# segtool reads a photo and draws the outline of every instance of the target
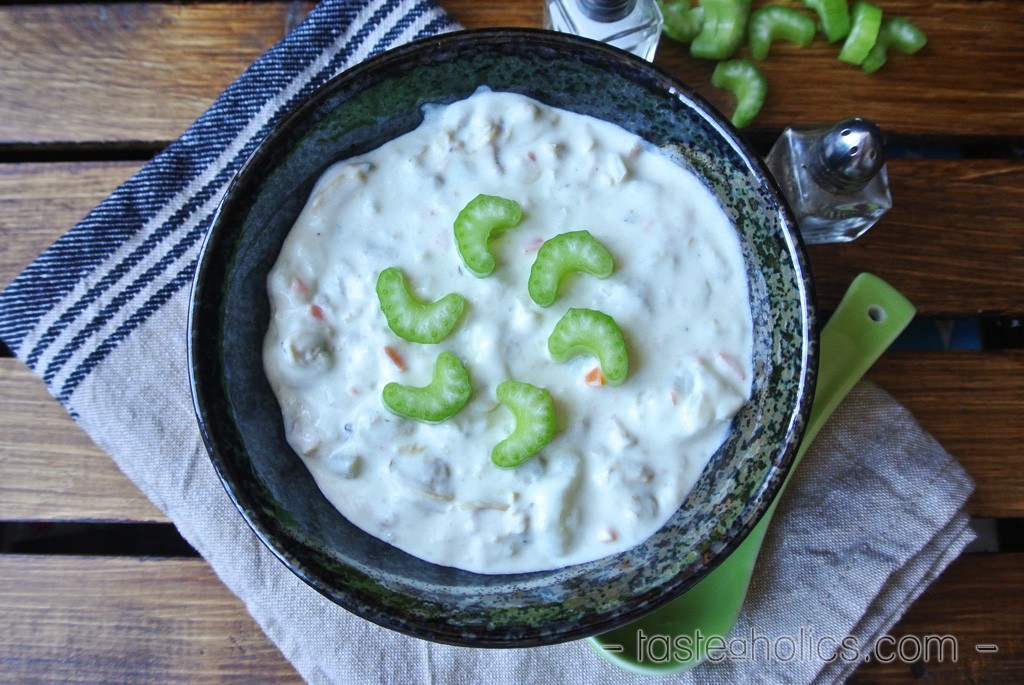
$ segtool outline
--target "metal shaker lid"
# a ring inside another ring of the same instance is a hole
[[[841,120],[828,129],[814,145],[809,162],[809,170],[818,183],[838,191],[852,192],[864,187],[878,172],[885,163],[884,140],[880,129],[874,122],[858,117]]]

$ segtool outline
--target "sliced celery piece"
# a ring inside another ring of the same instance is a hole
[[[608,385],[617,386],[624,382],[628,373],[629,363],[627,349],[620,328],[612,317],[599,311],[581,308],[570,308],[562,318],[558,321],[548,339],[548,351],[556,362],[563,362],[577,355],[586,354],[596,357],[600,364],[602,373]]]
[[[737,102],[731,121],[738,128],[743,128],[750,124],[757,115],[765,102],[767,91],[767,80],[760,68],[748,60],[739,58],[719,63],[713,70],[711,82],[713,86],[729,90],[735,95]]]
[[[502,197],[480,194],[469,202],[460,212],[454,221],[454,232],[457,248],[467,268],[476,276],[483,277],[490,275],[496,267],[494,258],[489,250],[488,242],[493,232],[512,229],[522,221],[522,209],[517,202]]]
[[[376,291],[380,305],[390,328],[396,335],[410,342],[429,344],[439,343],[450,333],[461,317],[465,308],[465,299],[457,293],[451,293],[432,303],[423,303],[418,301],[409,290],[407,281],[402,271],[394,267],[389,267],[381,272],[377,280]]]
[[[847,37],[850,29],[850,14],[847,0],[803,0],[804,6],[816,12],[820,19],[822,31],[830,44]]]
[[[607,250],[589,231],[581,230],[558,235],[544,242],[538,252],[529,276],[528,290],[531,297],[539,306],[548,307],[555,302],[560,284],[564,276],[572,272],[584,272],[603,279],[611,275],[613,268],[612,256]]]
[[[746,35],[746,27],[750,9],[748,0],[698,0],[700,7],[703,11],[703,20],[699,31],[690,44],[690,51],[693,56],[704,59],[723,60],[732,57],[740,48]]]
[[[497,444],[492,450],[491,459],[496,466],[503,468],[513,468],[531,458],[550,442],[556,431],[556,420],[553,401],[549,391],[524,382],[504,381],[496,389],[497,399],[512,412],[515,419],[515,429],[508,437]]]
[[[766,5],[754,10],[749,19],[748,38],[752,56],[759,61],[765,59],[768,55],[772,42],[780,38],[787,40],[801,47],[809,45],[813,40],[816,30],[814,21],[808,16],[794,9],[775,5]]]
[[[887,54],[890,47],[894,47],[904,54],[913,55],[926,45],[927,39],[923,31],[904,17],[883,18],[875,44],[868,53],[861,65],[862,69],[868,73],[873,73],[882,67],[887,62]]]
[[[878,39],[883,13],[879,6],[862,0],[858,0],[853,7],[851,15],[851,27],[838,56],[838,60],[855,65],[861,65]]]
[[[441,422],[455,415],[468,401],[472,390],[470,376],[458,358],[450,352],[441,352],[435,362],[431,381],[428,385],[421,387],[405,385],[393,382],[385,385],[382,394],[383,403],[394,413],[406,418],[429,423]]]

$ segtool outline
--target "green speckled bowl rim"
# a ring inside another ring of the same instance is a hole
[[[764,165],[720,113],[680,81],[641,59],[593,41],[533,29],[489,29],[457,32],[412,43],[377,56],[336,77],[301,103],[263,142],[230,185],[201,252],[189,314],[189,367],[197,418],[213,464],[231,499],[258,537],[295,574],[326,597],[359,616],[402,633],[442,643],[484,647],[521,647],[556,643],[602,633],[643,616],[687,590],[727,556],[759,520],[779,488],[794,458],[812,401],[817,361],[816,325],[810,271],[791,214]],[[286,233],[320,172],[333,161],[369,150],[417,125],[424,103],[447,103],[470,95],[479,85],[526,94],[548,104],[609,120],[638,134],[702,176],[741,232],[755,325],[754,396],[736,417],[730,438],[712,458],[690,496],[660,531],[630,551],[588,563],[547,572],[511,575],[484,575],[433,565],[413,557],[355,528],[325,501],[308,472],[285,442],[281,414],[261,369],[262,338],[270,315],[264,283]]]

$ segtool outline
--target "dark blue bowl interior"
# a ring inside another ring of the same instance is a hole
[[[365,619],[414,636],[453,644],[512,647],[546,644],[597,634],[646,614],[687,589],[718,564],[759,519],[777,491],[796,451],[813,394],[816,344],[809,271],[788,210],[762,164],[718,113],[681,83],[643,61],[607,46],[539,30],[487,30],[454,33],[398,48],[342,74],[314,93],[267,138],[231,185],[205,245],[193,289],[189,344],[193,387],[199,422],[215,467],[232,499],[258,536],[295,573],[326,596]],[[731,437],[714,456],[691,495],[666,526],[639,547],[613,557],[555,571],[516,575],[481,575],[423,562],[355,528],[324,499],[305,467],[286,442],[279,408],[262,371],[261,348],[270,315],[265,278],[318,176],[332,163],[374,148],[419,125],[424,105],[449,103],[468,96],[481,86],[524,94],[554,106],[611,121],[657,145],[704,178],[736,225],[744,247],[755,332],[754,397],[735,419]]]

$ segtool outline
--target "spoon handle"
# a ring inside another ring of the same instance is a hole
[[[775,510],[798,465],[824,425],[849,392],[913,319],[917,309],[909,300],[887,283],[873,274],[862,273],[853,280],[820,334],[819,366],[814,398],[805,431],[793,463],[779,491],[764,515],[738,549],[754,555],[750,561],[751,569]]]
[[[916,310],[904,296],[878,277],[864,272],[854,279],[820,335],[819,367],[813,404],[803,438],[792,466],[775,498],[761,519],[735,550],[702,580],[685,593],[642,619],[604,634],[589,639],[599,653],[614,664],[634,672],[663,675],[688,670],[705,659],[708,638],[726,639],[738,617],[762,542],[781,496],[799,462],[829,417],[853,387],[912,320]],[[705,642],[691,641],[692,650],[682,651],[654,664],[634,647],[641,632],[648,635],[704,636]]]
[[[797,458],[800,460],[826,421],[853,387],[907,326],[917,312],[914,305],[885,281],[869,273],[862,273],[854,279],[820,335],[820,360],[813,405]]]

